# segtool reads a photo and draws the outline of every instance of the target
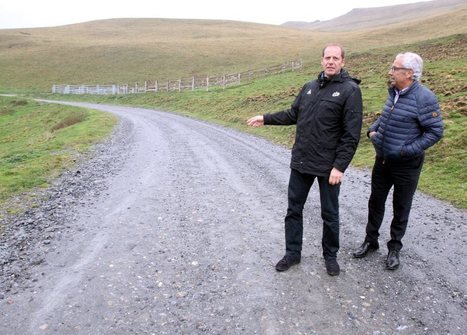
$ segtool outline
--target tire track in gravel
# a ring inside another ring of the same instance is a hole
[[[0,319],[5,334],[357,334],[461,334],[465,326],[465,284],[466,262],[464,212],[424,195],[417,195],[413,216],[414,226],[409,229],[402,258],[403,266],[397,273],[383,270],[385,248],[363,260],[352,259],[350,253],[363,237],[370,178],[368,171],[349,170],[341,190],[341,250],[338,258],[343,271],[338,278],[327,276],[321,256],[321,223],[316,185],[312,188],[305,210],[304,246],[302,263],[286,273],[275,273],[274,264],[283,254],[283,218],[285,213],[290,151],[261,139],[218,126],[173,114],[138,108],[66,102],[70,104],[112,112],[132,125],[130,134],[131,151],[118,173],[106,177],[107,191],[82,208],[70,219],[69,228],[62,239],[54,241],[45,261],[32,269],[34,281],[28,289],[17,293],[1,307],[4,312]],[[447,265],[442,250],[434,251],[425,244],[427,240],[439,246],[449,244],[444,250],[449,254],[450,261]],[[383,224],[382,239],[387,238],[387,222]]]

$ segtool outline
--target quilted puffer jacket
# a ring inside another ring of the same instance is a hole
[[[381,158],[394,161],[401,160],[408,160],[423,154],[425,150],[441,139],[443,134],[443,124],[438,101],[435,94],[416,80],[407,90],[401,93],[396,103],[394,101],[396,92],[393,88],[389,89],[389,94],[380,117],[369,128],[367,134],[374,131],[377,133],[371,139],[376,151],[376,155]]]

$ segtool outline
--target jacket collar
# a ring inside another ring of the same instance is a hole
[[[349,76],[346,70],[342,69],[341,69],[340,73],[339,73],[334,76],[330,78],[326,77],[324,71],[321,71],[318,76],[318,80],[321,81],[331,82],[332,81],[343,81],[346,77],[350,77]]]
[[[318,76],[318,81],[320,85],[320,87],[324,87],[328,82],[343,82],[348,80],[352,80],[358,84],[360,84],[361,80],[351,77],[348,72],[344,69],[341,69],[341,72],[330,78],[325,77],[324,71],[320,72]]]
[[[421,84],[417,81],[414,81],[410,86],[400,91],[399,90],[399,95],[402,96],[406,95],[407,94],[411,91],[413,90]],[[396,94],[396,88],[392,87],[390,87],[389,90],[389,92],[391,96],[395,96]]]

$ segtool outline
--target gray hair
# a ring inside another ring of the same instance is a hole
[[[420,82],[423,70],[423,60],[418,54],[411,52],[404,52],[406,53],[401,53],[396,56],[402,56],[403,58],[403,65],[404,67],[412,70],[413,74],[412,79]]]

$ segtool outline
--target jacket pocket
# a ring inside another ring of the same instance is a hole
[[[375,133],[374,135],[370,137],[370,140],[373,145],[375,149],[381,148],[381,140],[379,136],[378,137],[378,133]]]

